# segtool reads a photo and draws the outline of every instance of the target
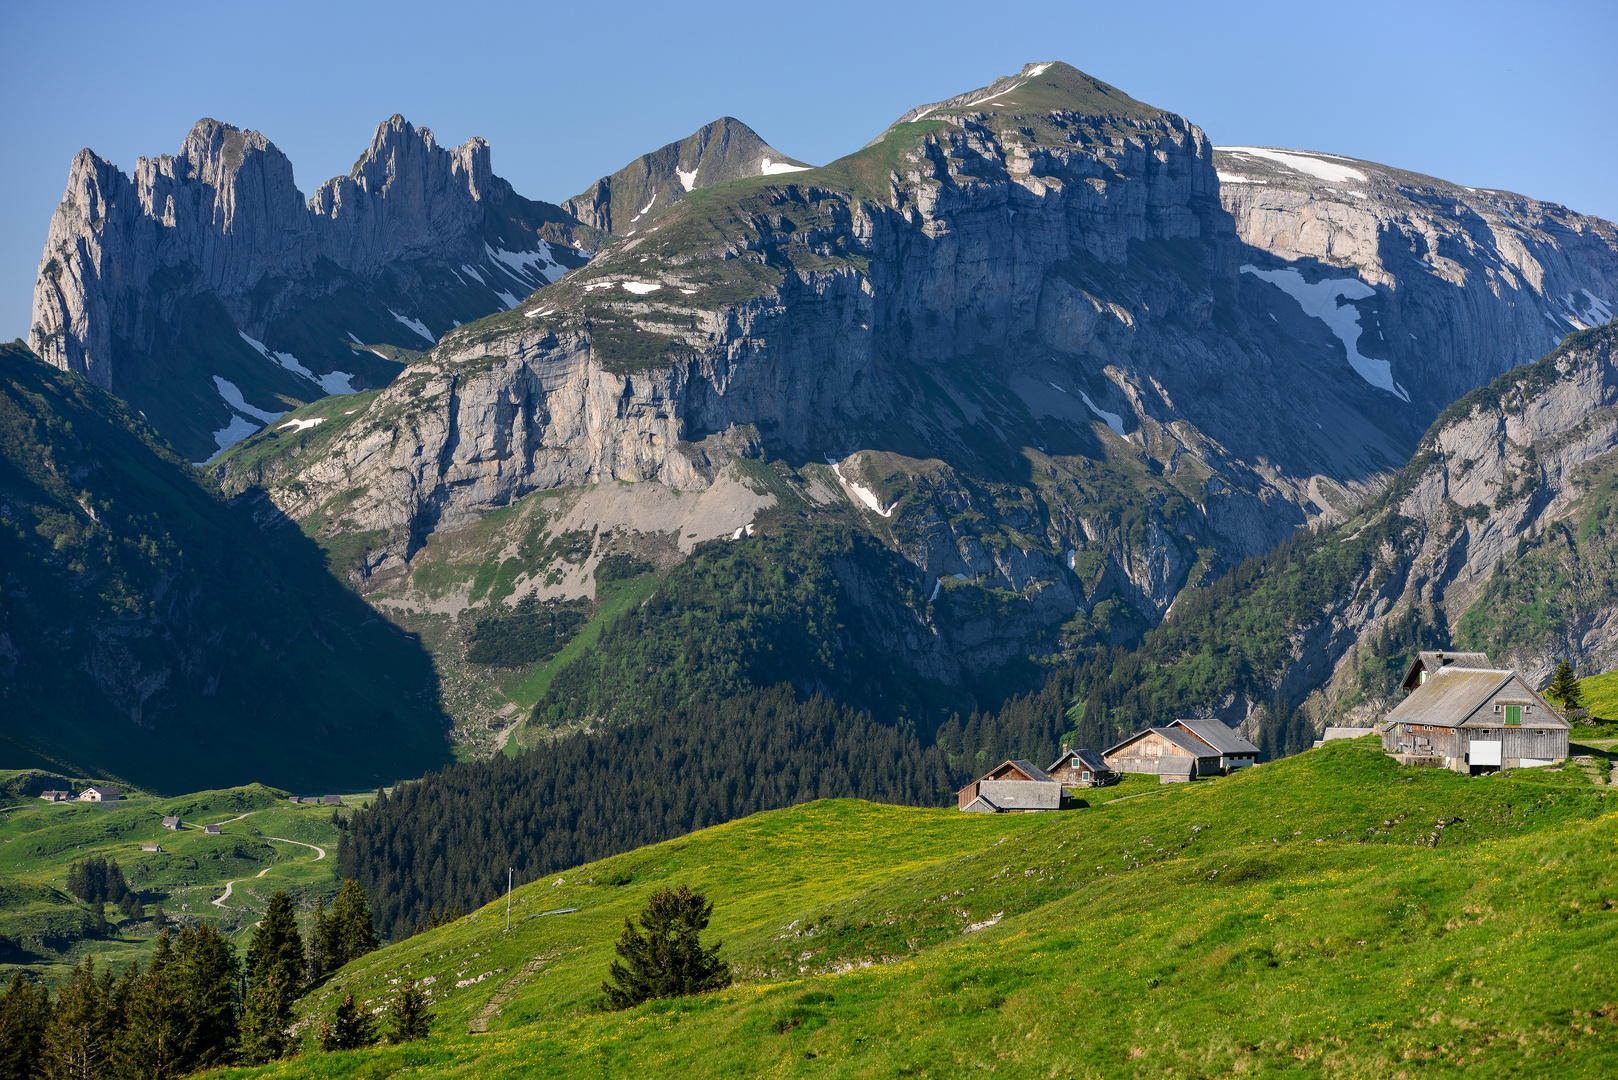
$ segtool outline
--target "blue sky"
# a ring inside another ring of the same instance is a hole
[[[189,126],[204,115],[261,131],[289,155],[305,195],[327,177],[347,173],[378,122],[397,111],[451,145],[477,134],[491,141],[494,169],[526,196],[556,201],[580,192],[599,176],[724,114],[741,118],[781,151],[819,165],[856,149],[908,108],[980,86],[1033,60],[1062,60],[1202,126],[1216,142],[1322,150],[1381,162],[1479,187],[1505,188],[1618,220],[1617,62],[1618,6],[1611,1],[1554,3],[1157,3],[844,3],[466,3],[115,4],[86,0],[69,8],[7,0],[0,8],[0,139],[7,152],[0,178],[0,340],[26,335],[31,292],[51,212],[60,198],[72,155],[86,145],[128,172],[137,157],[176,152]]]

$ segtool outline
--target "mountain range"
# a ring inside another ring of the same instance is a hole
[[[353,171],[303,200],[285,158],[262,135],[203,120],[175,158],[142,159],[132,180],[86,150],[76,158],[42,258],[29,345],[38,356],[124,399],[235,505],[296,522],[338,578],[430,654],[456,741],[479,754],[693,688],[714,692],[781,681],[926,728],[1037,683],[1043,672],[1171,637],[1185,590],[1210,587],[1309,527],[1317,538],[1415,513],[1402,499],[1432,489],[1433,454],[1470,460],[1456,535],[1442,496],[1421,494],[1422,540],[1403,538],[1372,560],[1409,587],[1374,599],[1334,597],[1330,630],[1301,627],[1286,656],[1175,704],[1239,724],[1306,700],[1313,720],[1371,708],[1384,683],[1362,686],[1356,642],[1417,617],[1432,635],[1491,634],[1534,670],[1571,647],[1563,636],[1469,613],[1531,552],[1554,559],[1555,522],[1577,515],[1604,443],[1579,426],[1607,392],[1587,371],[1606,339],[1573,338],[1533,387],[1558,386],[1532,433],[1513,434],[1502,403],[1458,417],[1454,404],[1610,317],[1618,296],[1618,228],[1564,207],[1320,152],[1212,145],[1200,127],[1060,63],[1037,63],[963,95],[913,108],[861,149],[819,168],[783,154],[730,117],[641,158],[560,205],[526,200],[494,174],[482,139],[450,151],[398,116],[382,124]],[[1604,608],[1585,604],[1575,653],[1605,663]],[[1079,695],[1100,704],[1116,697],[1099,676]],[[1550,439],[1568,468],[1543,473]],[[789,626],[803,647],[769,652]],[[719,634],[743,610],[752,630]],[[1539,467],[1539,496],[1518,492]]]

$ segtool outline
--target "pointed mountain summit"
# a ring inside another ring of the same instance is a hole
[[[446,329],[516,305],[523,296],[584,262],[600,235],[553,204],[524,199],[491,171],[489,143],[476,137],[450,150],[397,115],[381,123],[349,176],[326,181],[308,202],[294,184],[291,162],[264,134],[206,118],[193,125],[177,155],[141,159],[130,177],[87,149],[75,156],[63,200],[53,216],[37,279],[29,341],[36,353],[57,367],[78,372],[131,403],[190,460],[206,459],[263,424],[320,396],[383,386],[399,371],[398,358],[430,347]]]
[[[592,189],[564,202],[561,206],[584,223],[612,233],[627,235],[646,228],[678,199],[691,190],[745,177],[805,171],[811,167],[774,149],[744,123],[728,116],[706,125],[683,140],[669,144],[598,180]]]

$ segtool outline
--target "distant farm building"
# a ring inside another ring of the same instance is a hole
[[[341,797],[337,795],[325,795],[322,800],[322,805],[341,805]]]
[[[321,803],[321,798],[317,796],[312,796],[310,797],[303,797],[300,803],[307,804],[317,805]]]
[[[1568,757],[1570,725],[1513,670],[1494,668],[1484,653],[1418,652],[1402,684],[1409,695],[1394,708],[1379,727],[1384,750],[1403,764],[1438,766],[1465,773],[1477,774],[1507,768],[1547,766]]]
[[[181,818],[177,816],[167,816],[162,819],[162,826],[166,829],[178,831],[182,825]]]
[[[161,853],[162,849],[161,845],[156,843],[147,843],[141,845],[142,852],[157,853]]]
[[[1100,787],[1117,781],[1119,775],[1111,769],[1100,755],[1088,748],[1064,750],[1064,754],[1043,771],[1064,787]]]
[[[1062,809],[1067,801],[1062,785],[1026,760],[1017,759],[1006,761],[958,791],[958,808],[962,811],[992,813],[1050,811]]]
[[[208,824],[203,827],[205,834],[210,835],[221,835],[222,831],[221,826],[216,824]]]
[[[1152,727],[1136,733],[1104,752],[1103,757],[1109,767],[1118,773],[1136,773],[1159,776],[1161,782],[1181,782],[1198,775],[1206,776],[1221,775],[1257,763],[1259,749],[1219,720],[1181,719],[1163,727]]]
[[[49,802],[58,802],[69,801],[72,797],[71,793],[67,791],[49,790],[41,793],[40,798]]]
[[[103,786],[90,786],[83,790],[77,798],[81,801],[116,801],[121,799],[122,795],[117,789]]]

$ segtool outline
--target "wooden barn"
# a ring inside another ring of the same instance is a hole
[[[1404,763],[1434,765],[1473,775],[1500,769],[1549,765],[1568,757],[1569,724],[1515,672],[1492,667],[1483,653],[1419,652],[1408,670],[1403,684],[1408,693],[1378,727],[1384,750]]]
[[[1196,775],[1198,767],[1205,761],[1210,771],[1217,770],[1219,754],[1185,730],[1166,727],[1152,727],[1136,733],[1104,752],[1103,757],[1107,765],[1116,772],[1153,774],[1181,779],[1187,778],[1183,768],[1188,760],[1193,766],[1191,775]]]
[[[1236,731],[1218,719],[1176,719],[1169,727],[1189,733],[1217,754],[1217,761],[1211,764],[1220,774],[1228,774],[1237,769],[1257,764],[1260,753],[1259,748],[1241,736]],[[1210,775],[1212,770],[1207,767],[1208,756],[1199,756],[1199,775]]]
[[[123,798],[118,789],[104,786],[91,786],[84,789],[77,797],[79,801],[116,801]]]
[[[1098,753],[1087,748],[1065,750],[1064,754],[1043,771],[1064,787],[1098,787],[1117,782],[1119,776]]]
[[[1061,784],[1026,760],[1017,759],[1006,761],[958,791],[958,807],[961,811],[992,813],[1050,811],[1064,809],[1069,803]]]

